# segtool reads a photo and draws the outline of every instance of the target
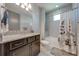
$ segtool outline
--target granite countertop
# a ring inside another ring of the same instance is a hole
[[[10,35],[3,36],[2,42],[1,40],[0,43],[4,43],[9,42],[16,40],[18,40],[22,38],[29,37],[36,35],[39,35],[41,33],[28,33],[24,34],[20,34]]]

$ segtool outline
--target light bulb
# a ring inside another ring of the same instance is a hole
[[[32,7],[30,3],[28,6],[28,8],[30,8],[31,10]]]
[[[25,8],[24,4],[21,4],[21,7],[24,8]]]
[[[30,9],[26,8],[27,11]]]

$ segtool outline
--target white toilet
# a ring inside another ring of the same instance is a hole
[[[49,41],[45,40],[41,40],[41,45],[47,49],[49,50],[50,49],[49,45]]]
[[[45,46],[49,45],[49,42],[46,40],[41,40],[41,44]]]

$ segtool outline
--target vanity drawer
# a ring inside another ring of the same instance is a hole
[[[35,41],[35,36],[30,37],[28,39],[28,43],[30,43],[34,41]]]
[[[27,44],[28,43],[27,39],[23,38],[25,39],[21,39],[11,42],[10,43],[10,50],[12,50],[20,47]]]
[[[14,50],[10,52],[10,56],[29,56],[29,50],[30,52],[29,45],[30,44],[26,45],[18,49]]]

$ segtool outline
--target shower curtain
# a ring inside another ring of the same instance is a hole
[[[60,33],[60,43],[59,41],[60,48],[70,53],[76,54],[76,46],[74,45],[75,39],[75,35],[74,37],[75,33],[74,28],[76,27],[72,26],[76,24],[75,23],[73,19],[73,17],[74,11],[70,10],[72,11],[68,11],[61,14],[60,26],[62,26],[61,24],[63,20],[64,21],[63,28],[64,26],[63,31],[66,32],[61,35]],[[61,29],[60,32],[62,32]],[[62,27],[60,27],[60,28],[61,28]]]

